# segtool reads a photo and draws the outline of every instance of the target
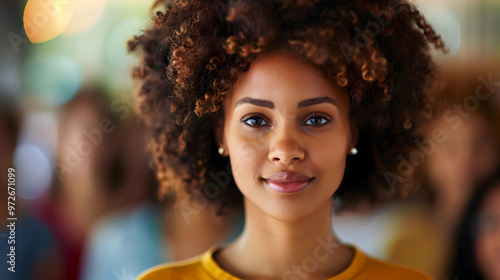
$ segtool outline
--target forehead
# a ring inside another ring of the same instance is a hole
[[[261,55],[254,60],[249,69],[243,75],[239,77],[233,88],[233,103],[237,97],[250,96],[265,99],[273,99],[278,100],[283,98],[290,99],[298,98],[302,100],[309,97],[328,96],[334,97],[339,102],[347,100],[347,91],[343,88],[338,86],[331,80],[324,76],[320,69],[289,54],[281,50]]]

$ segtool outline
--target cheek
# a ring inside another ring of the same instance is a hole
[[[496,227],[496,228],[484,233],[479,235],[476,239],[475,246],[475,256],[476,262],[482,272],[487,276],[492,279],[500,279],[500,228]]]
[[[482,259],[484,260],[488,254],[488,244],[489,244],[488,239],[487,237],[486,239],[484,235],[478,237],[475,243],[475,250],[477,258],[478,259]]]
[[[321,140],[317,140],[309,146],[308,151],[310,157],[310,161],[315,165],[315,169],[320,173],[318,175],[328,182],[333,183],[337,186],[339,185],[344,174],[345,166],[346,162],[348,141],[346,137],[341,137],[337,134],[329,137],[325,137]]]
[[[480,270],[484,272],[492,269],[491,265],[492,266],[495,262],[494,257],[494,253],[495,247],[492,241],[493,240],[490,234],[485,234],[478,237],[475,243],[475,253],[476,257],[475,258],[478,266],[480,266]]]
[[[257,179],[258,171],[267,159],[267,143],[263,142],[262,139],[254,138],[250,139],[236,133],[234,133],[227,137],[227,142],[230,154],[231,167],[236,184],[241,188],[247,185],[247,183]]]

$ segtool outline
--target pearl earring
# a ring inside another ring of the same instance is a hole
[[[357,148],[353,147],[352,147],[350,151],[351,156],[352,155],[356,155],[358,152]]]
[[[222,157],[224,153],[224,148],[223,147],[219,147],[218,152]]]

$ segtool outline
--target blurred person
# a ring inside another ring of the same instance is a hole
[[[243,223],[242,214],[220,217],[214,215],[211,207],[201,207],[195,204],[184,204],[180,209],[174,206],[172,201],[166,201],[160,202],[153,196],[153,192],[148,192],[148,196],[144,202],[122,207],[103,216],[92,228],[86,242],[80,273],[80,280],[104,280],[122,277],[134,277],[147,268],[165,262],[185,259],[201,253],[213,245],[219,243],[227,243],[231,241],[240,233]],[[121,147],[125,165],[123,172],[126,176],[122,183],[128,185],[127,190],[144,189],[153,190],[157,188],[153,173],[144,158],[149,158],[144,141],[145,135],[141,125],[136,124],[135,117],[131,116],[123,122],[126,132],[120,137],[128,143]]]
[[[0,219],[3,225],[0,231],[0,279],[9,280],[63,279],[63,268],[61,264],[61,255],[51,230],[31,213],[26,201],[15,195],[18,189],[17,176],[24,171],[16,168],[13,164],[14,151],[17,145],[20,123],[20,115],[11,108],[5,108],[1,107],[0,112],[0,180],[5,187],[0,193]],[[14,189],[8,189],[9,172],[13,175],[15,184],[10,187]],[[12,225],[7,218],[16,218]],[[13,206],[12,216],[7,206]]]
[[[476,187],[475,192],[468,203],[455,236],[451,269],[448,279],[465,280],[471,279],[478,280],[500,280],[500,169],[497,169],[494,173]]]
[[[66,279],[76,279],[79,274],[79,268],[83,246],[89,232],[93,225],[100,217],[113,210],[146,199],[151,191],[147,186],[143,187],[127,184],[136,182],[134,176],[140,180],[144,180],[148,174],[139,169],[134,172],[130,170],[136,163],[147,162],[147,157],[135,152],[134,147],[126,146],[137,140],[135,134],[127,134],[119,114],[112,109],[111,102],[102,89],[89,86],[84,88],[71,100],[60,108],[58,133],[57,154],[54,165],[56,175],[50,196],[41,211],[46,223],[52,228],[62,249],[64,259],[65,275]]]
[[[420,191],[412,201],[395,205],[389,212],[390,225],[392,233],[388,240],[385,250],[386,258],[398,263],[418,268],[439,279],[445,278],[445,265],[450,253],[450,238],[454,232],[465,205],[474,190],[474,186],[492,172],[499,161],[498,138],[498,128],[495,124],[491,85],[484,84],[479,77],[488,77],[488,69],[496,70],[492,68],[461,64],[443,68],[440,78],[434,89],[434,105],[431,119],[423,123],[415,140],[423,157],[421,166],[415,165],[415,173],[419,173],[420,183]],[[417,158],[411,162],[418,162]]]

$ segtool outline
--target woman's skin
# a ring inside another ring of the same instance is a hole
[[[480,211],[479,218],[478,235],[475,242],[475,250],[477,265],[486,279],[491,280],[500,280],[500,181],[497,186],[485,197]]]
[[[258,56],[248,71],[238,79],[231,94],[223,101],[224,119],[216,129],[217,141],[230,159],[233,175],[237,185],[244,196],[244,205],[246,221],[244,230],[240,237],[217,253],[214,257],[221,267],[235,276],[246,279],[324,279],[334,276],[347,268],[353,257],[353,250],[339,243],[332,228],[332,196],[339,186],[343,176],[347,157],[351,148],[355,146],[356,138],[349,116],[350,100],[347,91],[328,79],[315,67],[281,51]],[[264,179],[281,171],[295,171],[313,178],[305,189],[294,193],[282,193],[271,189]],[[308,258],[316,259],[317,267],[314,271],[305,272],[301,264]],[[311,102],[303,107],[301,101],[322,98],[321,103]],[[322,242],[330,244],[332,250],[321,249]],[[245,98],[264,100],[257,102],[243,102]]]

